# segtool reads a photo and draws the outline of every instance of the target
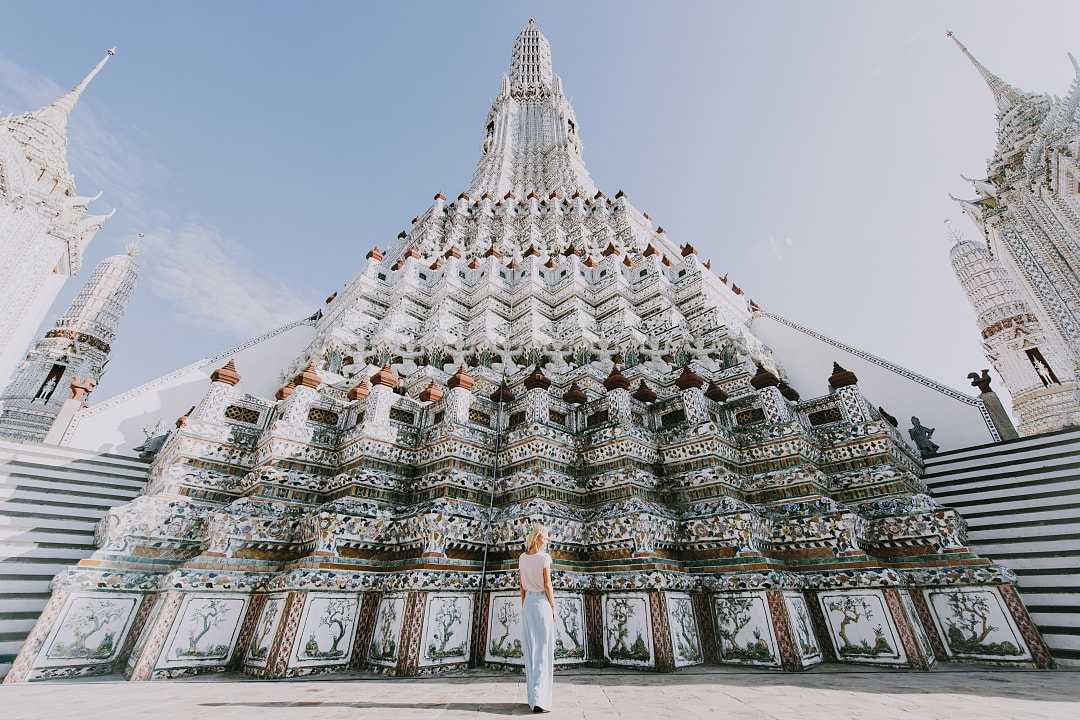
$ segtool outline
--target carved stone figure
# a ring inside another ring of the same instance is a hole
[[[931,457],[937,453],[939,446],[930,439],[936,429],[922,426],[918,417],[913,416],[911,419],[912,427],[908,430],[909,435],[923,457]]]

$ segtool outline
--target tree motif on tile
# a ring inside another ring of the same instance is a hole
[[[231,612],[222,600],[216,598],[207,600],[191,611],[190,617],[194,620],[194,625],[188,628],[187,648],[176,648],[176,657],[181,658],[204,658],[224,655],[228,653],[229,648],[228,644],[220,644],[200,649],[199,644],[210,631],[226,622],[230,618]]]
[[[671,615],[675,622],[675,651],[679,658],[688,663],[701,662],[702,656],[691,601],[687,598],[672,598]]]
[[[253,634],[249,649],[249,657],[258,660],[264,659],[269,654],[271,635],[275,626],[275,622],[283,601],[278,598],[272,598],[267,601],[260,618],[258,626]]]
[[[396,604],[393,600],[383,603],[377,622],[377,628],[371,649],[371,659],[381,661],[391,661],[397,658],[397,644],[394,636],[396,627],[397,613]]]
[[[720,645],[721,655],[726,659],[735,659],[765,662],[775,661],[775,657],[760,628],[755,626],[752,631],[753,638],[740,645],[737,639],[739,634],[753,619],[752,609],[756,598],[752,597],[717,598],[716,605],[717,630],[721,640]]]
[[[585,652],[584,644],[581,638],[580,607],[578,600],[571,598],[556,598],[557,612],[563,633],[556,632],[555,651],[554,655],[556,660],[568,658],[584,658]],[[562,634],[566,636],[570,643],[569,648],[563,640]]]
[[[458,597],[443,598],[440,608],[433,617],[434,624],[438,626],[430,640],[427,650],[427,658],[435,660],[461,656],[465,654],[464,640],[452,647],[447,646],[453,637],[457,626],[461,621],[464,615],[458,605]]]
[[[955,591],[947,594],[947,603],[953,614],[945,620],[948,625],[947,635],[950,648],[954,653],[1008,656],[1015,656],[1024,654],[1017,645],[1009,641],[986,643],[987,639],[998,627],[990,623],[991,608],[987,594]]]
[[[797,638],[802,656],[812,656],[820,653],[816,640],[811,629],[811,624],[808,612],[804,602],[800,601],[792,601],[790,605],[795,610],[795,625]]]
[[[840,613],[842,617],[838,630],[838,634],[841,640],[840,653],[847,655],[876,656],[886,654],[892,655],[896,652],[887,641],[882,625],[874,626],[874,642],[871,646],[868,640],[864,639],[858,643],[852,643],[847,634],[847,630],[852,623],[872,622],[874,617],[872,605],[864,598],[853,596],[847,596],[828,602],[829,611]]]
[[[338,646],[353,623],[353,614],[355,610],[355,601],[350,598],[331,598],[327,602],[319,621],[319,626],[327,628],[330,634],[331,643],[329,648],[323,651],[317,639],[314,632],[310,633],[304,648],[303,655],[308,658],[333,658],[342,657],[346,651]]]
[[[67,625],[72,637],[71,642],[56,641],[50,649],[48,655],[53,658],[63,657],[67,658],[108,659],[114,652],[118,628],[114,627],[114,621],[123,617],[125,607],[116,604],[110,599],[103,600],[90,600],[80,603],[70,614]]]
[[[633,644],[627,645],[630,629],[629,625],[631,620],[637,616],[630,599],[624,598],[608,599],[608,611],[612,624],[607,630],[611,643],[609,655],[612,659],[640,661],[647,662],[650,658],[648,647],[639,629]]]
[[[502,628],[500,637],[492,637],[490,651],[492,656],[506,658],[519,658],[523,657],[522,641],[515,638],[512,642],[508,640],[514,626],[520,625],[520,616],[514,605],[513,597],[500,602],[495,612],[495,618]]]

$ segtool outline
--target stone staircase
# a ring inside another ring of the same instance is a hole
[[[141,491],[147,479],[148,463],[136,457],[104,454],[33,443],[20,443],[0,440],[0,679],[4,676],[49,598],[49,583],[54,575],[94,552],[94,527],[110,507],[129,501]]]
[[[974,551],[1012,569],[1018,575],[1023,598],[1054,656],[1061,665],[1080,665],[1080,431],[1073,430],[1024,438],[1018,440],[946,452],[927,460],[924,478],[934,498],[960,512],[967,521],[969,543]]]

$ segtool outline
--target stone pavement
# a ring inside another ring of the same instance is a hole
[[[762,720],[766,719],[831,720],[947,719],[1067,720],[1080,717],[1080,671],[1030,671],[953,666],[928,673],[857,669],[832,665],[800,674],[713,667],[688,669],[673,675],[585,669],[557,674],[554,712],[543,717],[597,720]],[[469,718],[479,719],[529,715],[521,676],[480,671],[434,679],[396,679],[367,675],[281,681],[252,681],[230,676],[135,683],[105,680],[0,687],[0,719],[79,720],[173,719],[332,720],[336,718],[394,720]]]

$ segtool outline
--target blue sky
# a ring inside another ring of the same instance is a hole
[[[485,112],[508,65],[513,38],[529,16],[535,17],[552,43],[554,63],[576,108],[589,172],[609,195],[622,188],[679,242],[690,242],[764,307],[967,391],[966,372],[984,366],[972,313],[949,268],[943,220],[975,234],[946,193],[969,193],[959,174],[981,175],[994,142],[994,104],[976,72],[943,34],[950,27],[990,69],[1022,89],[1062,94],[1072,77],[1065,51],[1079,52],[1080,2],[603,2],[395,3],[317,2],[7,3],[0,28],[0,113],[17,113],[46,103],[81,77],[111,44],[120,51],[92,85],[72,120],[70,159],[82,195],[104,191],[95,209],[118,211],[88,251],[87,268],[146,232],[141,281],[117,338],[110,367],[95,396],[99,400],[281,323],[306,316],[360,269],[371,245],[386,245],[441,191],[453,197],[467,184],[478,156]],[[61,311],[88,273],[68,286],[49,318]]]

